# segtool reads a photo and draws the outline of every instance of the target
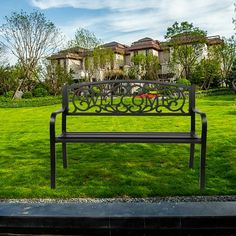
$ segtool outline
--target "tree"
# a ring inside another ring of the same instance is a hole
[[[233,88],[236,92],[236,83],[235,85],[236,81],[236,58],[233,63],[232,67],[227,79],[227,82],[230,88]]]
[[[234,30],[236,30],[236,3],[234,3],[234,12],[235,16],[232,20],[232,21],[235,26]]]
[[[197,33],[197,34],[206,36],[206,34],[207,32],[197,27],[194,27],[193,24],[186,21],[180,23],[176,22],[172,25],[173,26],[167,28],[167,32],[165,36],[166,39],[170,39],[174,37],[174,36],[181,35],[184,33],[190,33],[192,34]]]
[[[206,58],[202,59],[200,63],[195,67],[191,77],[191,83],[199,85],[201,88],[206,90],[210,88],[211,87],[219,87],[220,77],[220,63],[218,60],[214,59],[209,59],[211,58],[205,59]]]
[[[192,23],[185,22],[179,23],[175,22],[172,26],[167,28],[167,32],[165,38],[169,39],[169,45],[171,48],[171,57],[170,66],[175,70],[180,70],[180,77],[185,77],[189,80],[194,67],[198,62],[202,54],[203,48],[206,42],[206,31],[202,30],[197,27],[194,27]]]
[[[114,60],[114,53],[111,48],[105,48],[101,46],[101,47],[94,48],[93,53],[93,62],[95,69],[103,68],[104,69],[107,65],[110,69],[113,65],[112,64]]]
[[[150,80],[158,80],[159,76],[158,76],[160,72],[160,67],[161,69],[158,57],[152,54],[153,53],[148,53],[146,56],[146,60],[145,69],[146,73],[145,74],[145,79]]]
[[[0,30],[3,41],[1,42],[2,46],[5,46],[18,60],[19,65],[21,66],[24,74],[24,80],[33,80],[37,72],[37,67],[41,59],[47,55],[51,54],[61,43],[61,39],[59,31],[52,22],[46,19],[43,13],[36,11],[28,14],[22,10],[20,13],[14,12],[8,17],[8,16],[5,17],[6,23],[0,26]]]
[[[0,65],[2,65],[6,63],[5,54],[5,49],[1,44],[0,47]]]
[[[135,79],[140,78],[148,80],[156,80],[159,78],[158,75],[160,71],[160,65],[158,57],[154,55],[151,53],[149,53],[146,55],[142,53],[140,54],[134,55],[131,59],[133,65],[129,68],[128,75],[130,78]]]
[[[101,39],[98,39],[93,32],[91,32],[88,30],[83,28],[79,28],[76,32],[73,40],[69,41],[69,47],[78,47],[89,50],[92,50],[97,47],[101,45],[102,43]]]
[[[222,80],[222,86],[224,83],[228,84],[228,78],[230,74],[233,64],[236,59],[236,41],[235,37],[232,36],[232,37],[228,39],[224,39],[224,43],[213,46],[212,46],[210,51],[209,52],[210,57],[214,58],[222,63],[220,68]]]
[[[141,54],[134,55],[131,59],[132,65],[129,69],[128,74],[129,77],[133,79],[137,79],[142,78],[145,74],[145,64],[146,58],[145,54],[141,53]]]
[[[11,91],[13,93],[12,96],[12,98],[14,94],[13,91],[15,91],[17,87],[22,76],[22,71],[19,65],[12,66],[6,65],[1,65],[0,68],[0,95],[5,95],[9,92]]]
[[[51,95],[57,95],[61,94],[61,91],[62,87],[65,83],[70,84],[73,82],[73,78],[72,73],[69,72],[56,63],[54,64],[50,64],[46,65],[46,73],[43,74],[44,78],[44,81],[47,89]],[[45,70],[42,70],[42,72],[45,72]]]
[[[74,39],[69,42],[69,46],[72,47],[76,47],[80,48],[85,49],[85,60],[84,62],[85,72],[87,79],[91,81],[93,77],[96,77],[96,72],[97,72],[102,69],[106,71],[108,69],[106,68],[112,69],[114,62],[114,52],[109,48],[104,47],[101,45],[102,41],[95,36],[95,34],[83,28],[81,28],[76,31]]]

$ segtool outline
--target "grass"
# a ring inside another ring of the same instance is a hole
[[[69,169],[63,169],[62,165],[60,144],[57,148],[57,187],[54,191],[50,189],[49,129],[49,118],[51,112],[60,108],[60,104],[40,107],[0,108],[1,125],[0,134],[0,187],[0,198],[61,198],[84,197],[141,197],[187,195],[199,195],[198,177],[199,151],[199,145],[196,145],[196,160],[194,169],[188,169],[189,145],[183,144],[83,144],[68,144]],[[236,195],[236,116],[235,95],[223,95],[197,98],[197,108],[207,113],[208,123],[208,134],[206,180],[206,195]],[[85,117],[76,117],[69,120],[69,130],[79,129],[84,130],[127,130],[131,131],[138,130],[169,131],[173,129],[178,130],[188,129],[189,123],[187,119],[175,117],[168,118],[162,117],[97,117],[93,118]],[[198,126],[200,129],[200,119],[197,118]],[[59,131],[59,118],[57,127]]]

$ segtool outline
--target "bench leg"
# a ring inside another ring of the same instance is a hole
[[[195,145],[196,144],[192,143],[190,145],[190,155],[189,164],[189,168],[193,168],[194,164],[194,157]]]
[[[67,150],[66,143],[62,143],[62,149],[63,163],[63,167],[66,168],[67,168],[68,165],[67,160]]]
[[[51,188],[54,189],[55,189],[56,185],[56,150],[55,141],[54,143],[51,139],[50,144],[50,157],[51,173]]]
[[[206,155],[206,142],[203,142],[201,146],[201,151],[200,166],[200,189],[202,192],[205,188],[205,171]]]

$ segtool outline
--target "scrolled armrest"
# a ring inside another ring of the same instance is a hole
[[[197,109],[196,109],[191,110],[195,113],[200,115],[201,116],[202,128],[202,138],[205,137],[206,139],[207,129],[207,122],[206,113],[203,112]]]
[[[56,118],[57,115],[64,112],[64,109],[60,109],[60,110],[55,111],[51,113],[50,124],[55,122]]]
[[[64,112],[65,111],[64,109],[60,109],[60,110],[55,111],[51,113],[50,122],[50,138],[55,138],[55,128],[56,116],[59,114]]]

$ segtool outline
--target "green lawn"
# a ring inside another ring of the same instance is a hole
[[[48,106],[17,108],[0,108],[0,115],[1,124],[0,135],[0,198],[61,198],[84,197],[141,197],[187,195],[199,195],[198,175],[199,153],[199,145],[197,145],[195,169],[188,169],[189,145],[183,144],[79,144],[68,144],[69,169],[63,169],[62,165],[60,144],[58,145],[57,166],[57,187],[54,191],[50,189],[49,129],[49,118],[51,112],[60,108],[60,104]],[[235,95],[226,95],[224,96],[210,96],[197,99],[197,108],[207,113],[208,123],[208,134],[206,180],[206,195],[231,195],[236,194],[236,116]],[[127,130],[131,131],[140,130],[167,131],[188,129],[189,123],[187,119],[182,117],[97,117],[93,118],[85,117],[76,117],[69,120],[69,130],[95,130]],[[199,118],[197,128],[201,127]]]

